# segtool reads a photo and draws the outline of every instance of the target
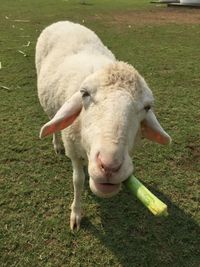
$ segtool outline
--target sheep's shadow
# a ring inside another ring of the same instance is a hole
[[[147,209],[125,190],[122,194],[111,199],[104,200],[96,198],[97,204],[99,207],[99,214],[101,217],[101,225],[95,226],[86,218],[83,221],[83,226],[85,230],[90,232],[102,241],[104,246],[108,248],[114,256],[118,258],[120,265],[124,267],[153,266],[190,266],[198,267],[200,262],[200,229],[196,222],[188,215],[175,205],[162,194],[151,188],[149,189],[154,193],[168,205],[170,215],[166,218],[160,218],[152,216]]]

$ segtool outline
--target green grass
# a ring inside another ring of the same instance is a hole
[[[112,17],[120,12],[145,12],[155,13],[158,9],[163,11],[166,7],[157,7],[149,5],[149,1],[111,1],[91,0],[87,2],[92,5],[80,5],[78,1],[34,0],[0,0],[1,31],[0,45],[2,69],[0,71],[0,224],[0,265],[9,267],[14,266],[22,267],[29,266],[60,266],[107,266],[136,267],[173,266],[198,267],[200,260],[200,220],[198,202],[200,163],[200,95],[199,91],[200,55],[200,26],[196,24],[173,24],[169,21],[164,24],[155,23],[135,24],[130,27],[124,21],[113,24]],[[69,227],[70,204],[73,198],[73,188],[71,179],[72,169],[68,158],[55,156],[50,139],[39,140],[38,136],[41,125],[48,121],[40,106],[37,97],[34,58],[36,40],[41,30],[50,23],[66,19],[81,22],[96,31],[103,41],[115,54],[118,58],[134,65],[146,79],[153,91],[156,99],[156,112],[163,126],[174,139],[170,147],[163,147],[144,141],[134,157],[135,175],[162,200],[167,203],[170,215],[167,219],[153,217],[125,188],[118,196],[108,200],[99,199],[91,194],[87,184],[83,197],[85,213],[81,230],[77,233],[71,233]],[[27,58],[20,54],[18,50],[25,51]],[[29,47],[24,46],[30,41]],[[15,20],[27,20],[26,22]]]

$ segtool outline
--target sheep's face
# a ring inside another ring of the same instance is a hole
[[[86,79],[82,85],[80,90],[83,106],[81,114],[81,131],[82,143],[88,155],[88,170],[90,177],[90,186],[92,191],[96,194],[103,197],[109,197],[114,195],[119,191],[121,183],[133,172],[133,164],[130,155],[139,132],[141,128],[141,123],[145,118],[153,104],[153,98],[152,93],[138,72],[127,64],[120,64],[109,67],[105,70],[97,72]]]
[[[86,152],[88,159],[88,170],[90,177],[90,186],[92,191],[99,196],[108,197],[115,195],[120,189],[121,184],[133,171],[133,164],[130,156],[137,138],[141,133],[144,137],[162,144],[166,144],[170,142],[170,138],[167,133],[163,130],[156,118],[152,110],[153,100],[152,92],[148,87],[144,80],[134,68],[126,63],[118,62],[103,69],[87,77],[81,86],[80,91],[76,93],[62,106],[53,119],[42,127],[41,132],[41,137],[45,136],[68,127],[80,114],[81,138],[82,145]]]

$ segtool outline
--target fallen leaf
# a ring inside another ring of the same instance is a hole
[[[28,56],[26,54],[26,53],[20,50],[17,51],[22,54],[23,54],[24,57]]]
[[[17,19],[12,21],[19,22],[30,22],[30,20],[25,20]]]
[[[1,89],[4,89],[10,91],[11,89],[9,87],[5,86],[1,85],[3,86],[0,86]]]
[[[29,47],[31,43],[32,42],[28,41],[27,44],[23,45],[25,47]]]

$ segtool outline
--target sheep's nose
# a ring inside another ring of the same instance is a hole
[[[114,160],[103,157],[102,156],[101,154],[98,154],[97,159],[98,165],[101,171],[106,174],[110,174],[118,172],[120,170],[122,163],[122,162],[117,161],[119,160]]]

